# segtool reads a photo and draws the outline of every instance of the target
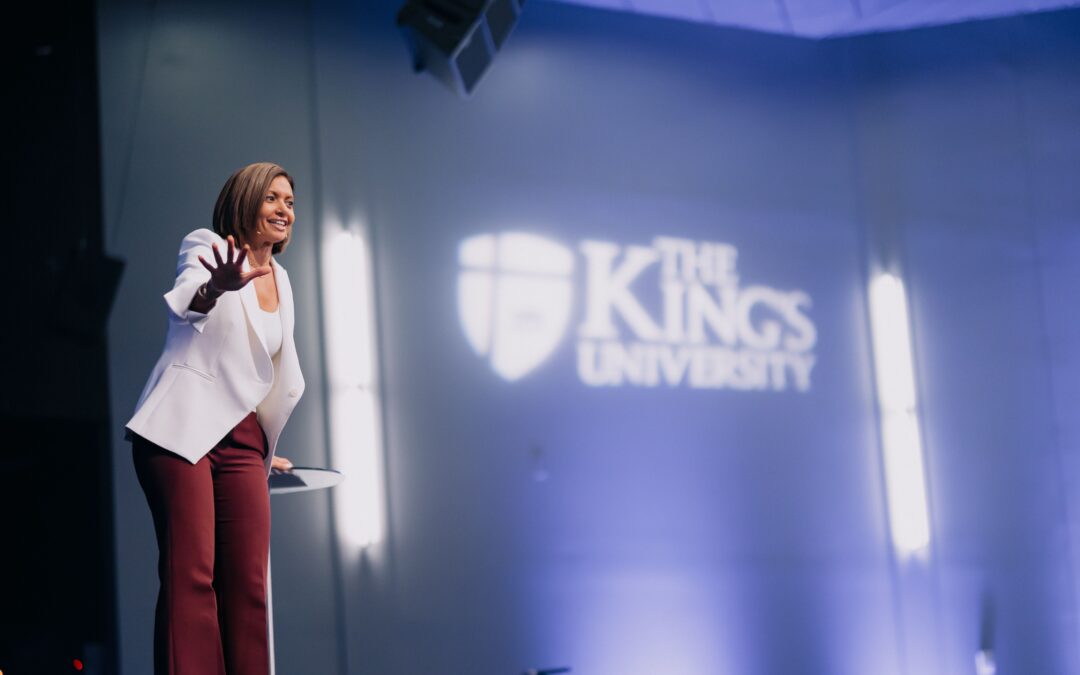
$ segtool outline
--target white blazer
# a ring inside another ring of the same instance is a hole
[[[211,245],[215,242],[224,258],[228,242],[209,229],[196,229],[182,240],[174,288],[164,295],[170,319],[163,352],[153,369],[126,429],[196,464],[243,418],[254,410],[270,444],[265,463],[268,475],[280,433],[305,388],[293,338],[294,316],[293,297],[286,269],[272,259],[271,263],[276,280],[282,329],[282,347],[274,359],[268,353],[254,284],[250,282],[238,291],[225,292],[207,314],[187,309],[197,290],[211,275],[198,259],[199,255],[214,265]],[[244,270],[250,269],[249,260],[244,260]]]

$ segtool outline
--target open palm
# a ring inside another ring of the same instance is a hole
[[[224,261],[215,243],[211,246],[217,264],[216,268],[199,255],[198,259],[211,274],[210,285],[219,292],[239,290],[253,279],[273,272],[270,266],[255,267],[245,272],[242,264],[250,252],[250,248],[246,243],[237,256],[233,237],[230,234],[227,238],[228,248]]]

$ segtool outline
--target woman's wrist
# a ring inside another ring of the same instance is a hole
[[[213,301],[220,297],[224,292],[213,286],[212,280],[207,280],[199,289],[200,295],[207,300]]]
[[[216,304],[218,295],[212,295],[208,294],[208,287],[211,285],[207,282],[198,287],[189,305],[189,309],[196,312],[203,313],[208,313]]]

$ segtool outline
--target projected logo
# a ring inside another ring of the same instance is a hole
[[[812,299],[802,290],[781,290],[762,285],[742,285],[737,272],[737,249],[729,244],[657,236],[649,247],[588,240],[577,247],[584,261],[584,316],[577,330],[577,369],[580,380],[588,386],[627,386],[780,391],[809,391],[818,331],[808,315]],[[565,333],[572,309],[574,256],[569,249],[548,240],[524,233],[480,234],[460,244],[459,310],[466,335],[475,352],[488,359],[496,372],[510,381],[522,377],[552,354]]]
[[[474,351],[487,359],[496,373],[508,380],[516,380],[540,364],[553,352],[563,335],[570,317],[572,294],[571,277],[574,262],[572,253],[563,246],[530,234],[510,232],[496,235],[486,234],[467,239],[459,246],[459,261],[462,267],[458,287],[459,309],[466,336]]]

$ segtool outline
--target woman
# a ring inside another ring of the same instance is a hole
[[[155,626],[155,673],[175,675],[266,675],[269,671],[266,594],[270,517],[267,477],[272,468],[289,470],[289,460],[274,457],[276,441],[305,387],[293,341],[293,295],[285,269],[272,258],[288,245],[294,218],[292,178],[278,165],[258,162],[238,170],[225,183],[213,211],[213,231],[198,228],[182,240],[175,286],[164,296],[170,317],[164,349],[127,424],[136,472],[152,513],[159,550],[159,590]]]

